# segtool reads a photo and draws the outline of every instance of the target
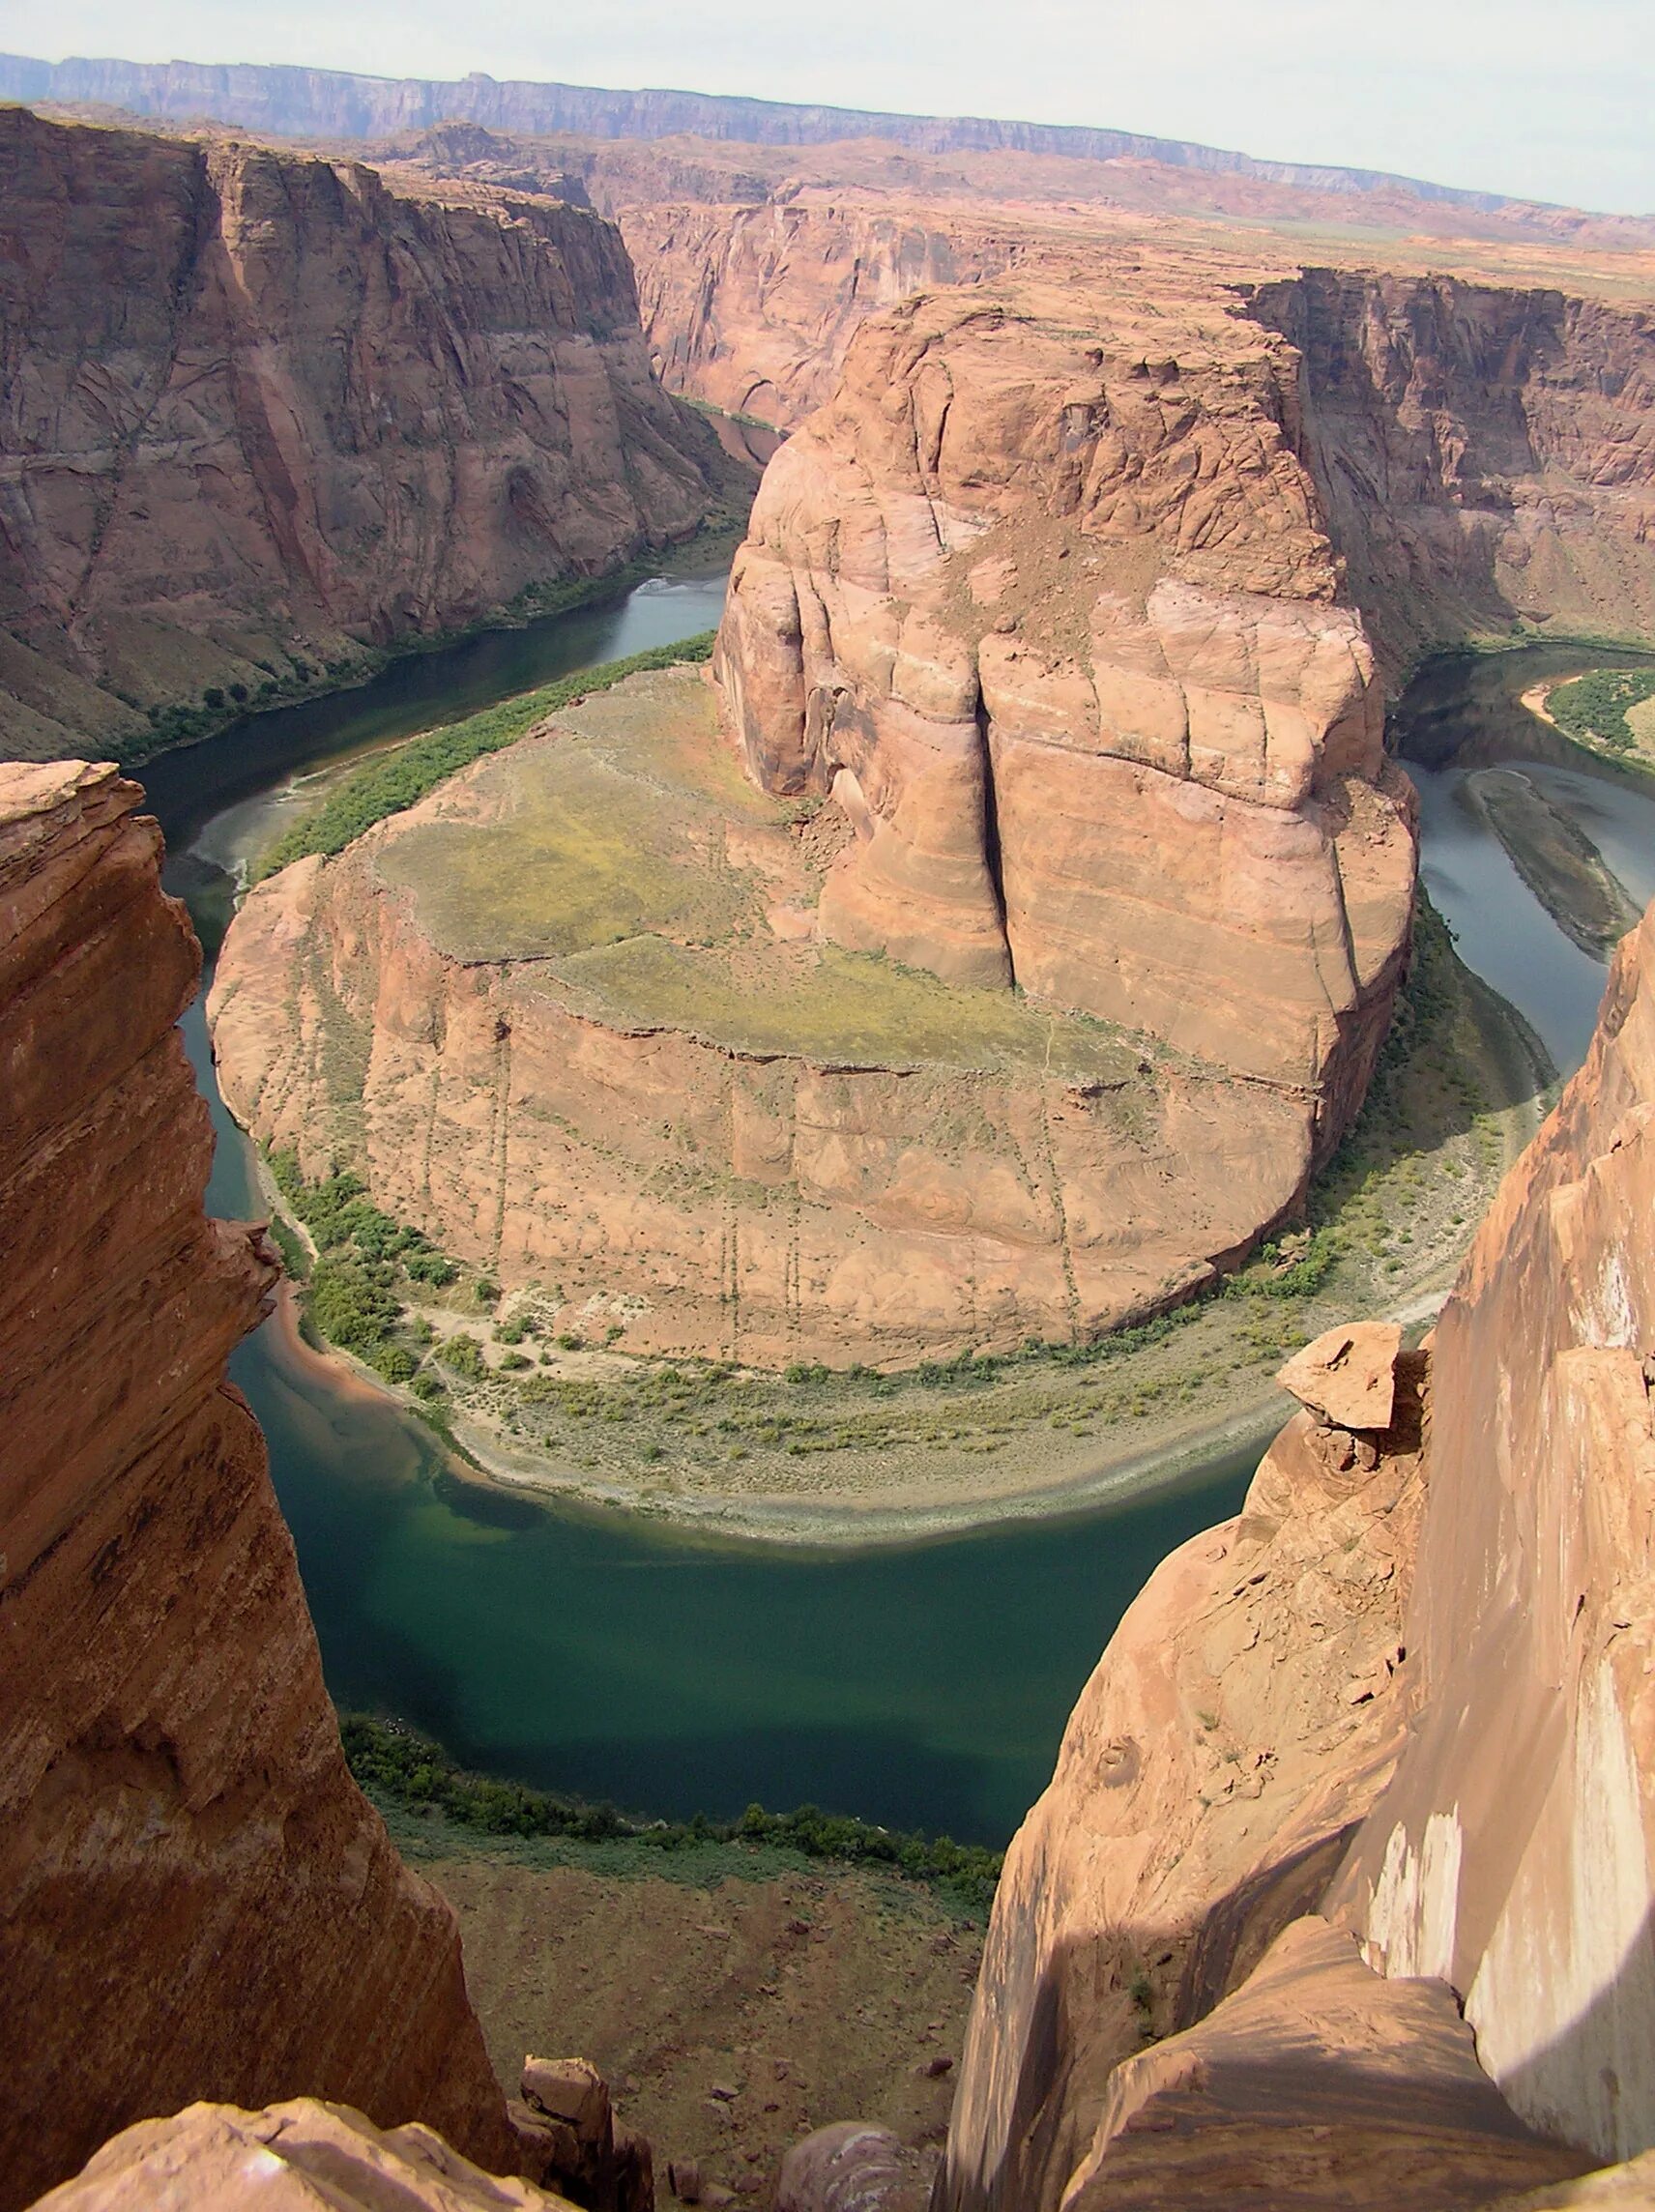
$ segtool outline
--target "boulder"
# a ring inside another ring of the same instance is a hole
[[[1285,1364],[1276,1380],[1322,1424],[1356,1431],[1381,1432],[1391,1427],[1395,1399],[1395,1365],[1402,1347],[1402,1329],[1394,1323],[1370,1321],[1340,1324],[1322,1333]]]

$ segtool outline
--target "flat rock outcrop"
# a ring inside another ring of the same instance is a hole
[[[538,1281],[624,1319],[628,1351],[696,1351],[781,1367],[794,1359],[888,1359],[1104,1327],[1188,1294],[1295,1200],[1311,1168],[1313,1112],[1304,1097],[968,977],[950,982],[823,939],[822,907],[852,829],[840,808],[766,796],[743,777],[716,729],[712,696],[697,670],[634,678],[464,772],[330,860],[305,859],[256,888],[227,936],[209,1007],[222,1093],[240,1120],[316,1177],[348,1160],[383,1206],[508,1285]]]
[[[83,2171],[41,2198],[36,2212],[137,2212],[151,2206],[177,2212],[573,2212],[566,2199],[529,2183],[485,2172],[460,2156],[438,2134],[417,2122],[383,2131],[344,2105],[303,2098],[249,2111],[221,2103],[196,2103],[172,2117],[142,2121],[116,2136],[91,2158]]]
[[[475,622],[553,579],[596,574],[641,547],[689,535],[717,503],[725,470],[712,433],[658,387],[645,351],[630,263],[617,230],[590,212],[535,197],[475,208],[395,195],[369,170],[231,142],[193,144],[114,130],[64,127],[14,107],[0,113],[0,455],[10,489],[0,542],[0,751],[35,759],[73,752],[77,734],[130,749],[151,738],[150,708],[227,708],[362,659],[364,648]]]
[[[174,1024],[196,988],[201,956],[182,907],[160,892],[156,825],[133,815],[142,794],[110,769],[72,764],[0,769],[0,2204],[17,2207],[73,2172],[112,2130],[207,2096],[253,2106],[306,2090],[351,2101],[387,2125],[422,2118],[490,2166],[511,2167],[519,2153],[468,2001],[452,1912],[408,1871],[346,1769],[288,1534],[269,1481],[263,1437],[224,1372],[227,1354],[264,1312],[277,1268],[260,1231],[204,1216],[213,1134]]]

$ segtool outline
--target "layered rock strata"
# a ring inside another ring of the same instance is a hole
[[[1408,2098],[1416,2117],[1465,2071],[1401,2018],[1415,1990],[1440,1983],[1463,2009],[1482,2069],[1518,2121],[1593,2161],[1635,2159],[1655,2141],[1655,1947],[1650,1939],[1655,1788],[1648,1688],[1655,1606],[1646,1496],[1655,1473],[1648,1129],[1655,1115],[1655,915],[1621,946],[1589,1059],[1495,1202],[1436,1331],[1422,1405],[1425,1354],[1396,1356],[1393,1435],[1333,1426],[1334,1385],[1372,1387],[1362,1332],[1331,1331],[1295,1365],[1318,1412],[1297,1415],[1265,1459],[1240,1518],[1173,1555],[1127,1615],[1072,1718],[1053,1783],[1015,1842],[997,1902],[951,2133],[944,2202],[952,2207],[1198,2202],[1266,2172],[1280,2203],[1432,2201],[1364,2150],[1340,2195],[1292,2148],[1305,2133],[1361,2126],[1364,2098],[1321,2098],[1303,2065],[1319,2004],[1260,1957],[1289,1923],[1314,1913],[1354,1935],[1394,1994],[1363,2000],[1405,2064],[1437,2084]],[[1633,2172],[1523,2198],[1535,2204],[1640,2200]],[[1517,2184],[1465,2141],[1466,2195],[1444,2201],[1487,2201]],[[1174,2136],[1158,2181],[1144,2132]],[[1151,2056],[1134,2056],[1146,2027],[1175,2032]],[[1279,2139],[1242,2139],[1267,2114]]]
[[[1422,229],[1444,218],[1465,235],[1503,229],[1516,235],[1649,240],[1648,222],[1549,206],[1358,169],[1259,160],[1244,154],[1121,131],[973,117],[922,117],[665,90],[624,91],[518,80],[498,81],[479,71],[458,81],[395,79],[285,66],[162,64],[74,58],[54,64],[20,56],[0,56],[0,96],[15,100],[99,103],[191,121],[203,117],[278,132],[372,137],[456,122],[518,133],[574,132],[602,140],[653,140],[698,134],[720,150],[728,142],[795,148],[845,142],[841,154],[883,140],[920,155],[1044,157],[1061,166],[1119,165],[1118,191],[1128,196],[1142,169],[1312,194],[1324,216],[1350,201],[1375,203],[1406,228]],[[1209,204],[1237,208],[1221,196]]]
[[[724,466],[711,432],[658,388],[642,340],[632,271],[618,232],[592,213],[535,197],[472,208],[393,195],[370,170],[231,143],[189,144],[112,130],[64,127],[14,108],[0,112],[0,460],[9,485],[0,536],[0,748],[17,758],[73,752],[77,733],[130,747],[152,735],[146,711],[175,703],[226,707],[363,657],[363,649],[477,621],[551,580],[599,573],[639,547],[687,536],[717,503]]]
[[[1407,1591],[1423,1495],[1420,1462],[1425,1355],[1399,1360],[1392,1426],[1377,1434],[1340,1430],[1301,1412],[1265,1455],[1237,1519],[1192,1540],[1165,1560],[1129,1610],[1069,1721],[1052,1783],[1018,1833],[1002,1877],[965,2052],[948,2147],[946,2201],[956,2207],[1056,2209],[1091,2149],[1115,2069],[1141,2047],[1147,2026],[1162,2034],[1191,2028],[1246,1977],[1287,1924],[1316,1907],[1395,1756]]]
[[[351,2101],[386,2125],[422,2118],[489,2167],[510,2167],[519,2155],[465,1990],[456,1926],[445,1903],[403,1866],[345,1765],[294,1559],[254,1418],[224,1377],[226,1355],[264,1312],[277,1269],[260,1230],[208,1220],[202,1208],[214,1140],[174,1023],[196,987],[201,956],[182,908],[160,892],[156,826],[133,815],[141,793],[107,767],[0,769],[0,2203],[17,2207],[74,2170],[111,2130],[206,2096],[253,2106],[306,2090]]]
[[[1573,295],[1565,290],[1360,270],[1312,269],[1248,288],[1247,313],[1292,339],[1300,361],[1294,440],[1321,487],[1327,527],[1376,638],[1397,665],[1428,647],[1525,620],[1617,636],[1655,629],[1655,316],[1646,306]]]
[[[841,811],[767,798],[742,779],[718,735],[709,687],[688,671],[631,680],[463,773],[331,861],[305,859],[255,888],[227,937],[209,1008],[223,1096],[247,1127],[319,1177],[337,1159],[363,1174],[378,1203],[506,1283],[550,1286],[639,1351],[696,1351],[780,1366],[796,1358],[887,1359],[1103,1327],[1188,1294],[1298,1197],[1312,1162],[1308,1099],[971,979],[949,984],[823,939],[822,915],[851,828]],[[1401,834],[1399,910],[1412,854]]]
[[[1410,789],[1382,754],[1382,709],[1360,616],[1338,601],[1339,568],[1321,523],[1319,496],[1288,435],[1296,364],[1289,348],[1200,293],[1088,291],[1029,278],[918,301],[865,326],[851,345],[841,389],[771,462],[736,568],[715,664],[731,729],[755,778],[772,791],[829,794],[857,831],[822,895],[823,935],[983,987],[1008,986],[1155,1035],[1299,1100],[1321,1151],[1360,1099],[1406,953],[1413,869]]]

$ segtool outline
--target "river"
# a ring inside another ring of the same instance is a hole
[[[780,1809],[810,1801],[887,1822],[1002,1844],[1047,1779],[1066,1713],[1122,1612],[1166,1552],[1237,1507],[1258,1455],[1231,1451],[1157,1492],[1077,1516],[1035,1520],[909,1545],[828,1553],[711,1539],[611,1513],[455,1481],[432,1435],[384,1397],[345,1385],[267,1324],[235,1354],[231,1370],[266,1430],[276,1490],[293,1531],[332,1693],[342,1707],[389,1712],[429,1731],[468,1764],[653,1813],[733,1815],[753,1799]],[[189,898],[210,947],[221,932],[236,873],[292,806],[296,780],[580,666],[706,629],[717,618],[722,577],[659,579],[614,602],[397,663],[363,689],[268,714],[142,771],[169,840],[168,885]],[[1456,791],[1468,764],[1537,756],[1550,797],[1574,811],[1638,900],[1655,895],[1655,803],[1611,771],[1582,771],[1513,700],[1527,683],[1606,657],[1547,652],[1436,664],[1398,713],[1403,748],[1422,792],[1425,877],[1468,963],[1522,1007],[1564,1069],[1577,1064],[1591,1030],[1605,971],[1568,943]],[[209,1204],[225,1216],[257,1210],[247,1146],[218,1100],[198,1003],[184,1029],[219,1137]]]

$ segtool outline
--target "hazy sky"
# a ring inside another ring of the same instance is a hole
[[[931,113],[972,113],[1111,126],[1241,149],[1259,156],[1386,168],[1448,183],[1604,208],[1655,214],[1655,0],[728,0],[699,7],[687,0],[0,0],[0,48],[29,54],[302,62],[389,75],[457,76],[471,72],[617,86],[664,86]]]

